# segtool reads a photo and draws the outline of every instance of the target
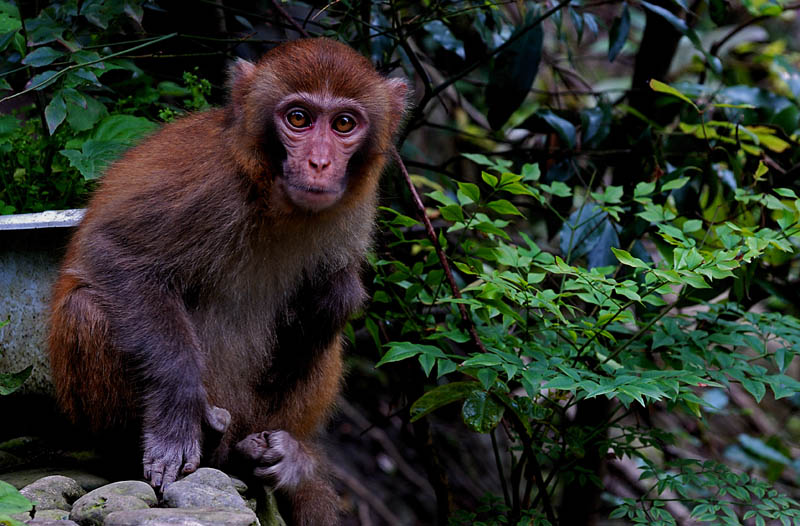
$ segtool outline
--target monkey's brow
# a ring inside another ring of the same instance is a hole
[[[294,104],[299,104],[316,111],[324,111],[334,109],[351,109],[362,113],[366,113],[364,106],[358,101],[351,98],[338,96],[327,93],[296,92],[285,99],[279,105],[285,107]]]

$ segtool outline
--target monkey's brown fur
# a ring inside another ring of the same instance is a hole
[[[319,458],[311,441],[329,413],[340,388],[343,367],[340,331],[349,314],[360,306],[364,295],[358,274],[371,237],[377,184],[405,105],[405,84],[378,76],[367,60],[345,46],[326,39],[294,41],[268,52],[258,64],[238,63],[232,74],[230,103],[222,108],[196,114],[165,126],[110,167],[69,247],[53,296],[49,348],[57,398],[69,416],[98,430],[133,424],[143,426],[146,476],[157,486],[170,482],[178,466],[186,473],[197,468],[201,424],[225,432],[205,463],[227,467],[235,447],[254,464],[256,475],[267,473],[293,499],[296,524],[335,524],[335,497],[318,466]],[[311,212],[287,198],[285,182],[297,176],[284,172],[287,151],[277,137],[274,112],[281,99],[296,93],[318,94],[321,100],[355,100],[365,110],[368,132],[344,168],[346,190],[335,205]]]

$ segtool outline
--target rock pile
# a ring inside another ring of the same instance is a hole
[[[245,500],[242,495],[247,494],[247,485],[215,469],[203,468],[172,484],[164,491],[161,502],[148,484],[140,481],[121,481],[103,485],[88,492],[73,478],[57,475],[43,477],[23,487],[19,492],[35,504],[33,511],[14,517],[32,526],[285,526],[276,509],[274,498],[268,493],[259,507],[256,497]]]

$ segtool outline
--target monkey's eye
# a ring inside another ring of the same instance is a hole
[[[305,128],[311,126],[311,119],[309,115],[303,110],[296,109],[289,112],[286,117],[287,122],[294,128]]]
[[[343,134],[348,133],[353,130],[356,125],[356,122],[354,118],[348,115],[340,115],[334,120],[333,125],[334,130],[338,132]]]

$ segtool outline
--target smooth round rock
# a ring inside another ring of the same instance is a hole
[[[251,510],[243,511],[219,510],[199,508],[155,508],[141,511],[121,511],[112,513],[107,516],[104,526],[249,526],[257,524],[255,515]]]
[[[70,520],[60,520],[40,519],[36,518],[26,522],[27,525],[32,526],[79,526],[78,524]]]
[[[31,501],[36,505],[37,515],[44,510],[63,510],[68,512],[72,509],[72,504],[86,493],[74,479],[59,475],[52,475],[40,479],[26,486],[20,490],[20,493]]]
[[[169,485],[163,494],[164,505],[171,508],[212,508],[218,510],[249,510],[248,506],[235,487],[229,476],[218,470],[211,468],[200,468],[195,472]]]
[[[69,519],[70,512],[66,510],[56,509],[49,509],[41,510],[37,509],[33,521],[64,521]]]
[[[142,481],[120,481],[96,489],[79,498],[74,504],[69,518],[83,526],[102,526],[107,516],[113,512],[133,510],[146,510],[158,503],[154,489]]]

